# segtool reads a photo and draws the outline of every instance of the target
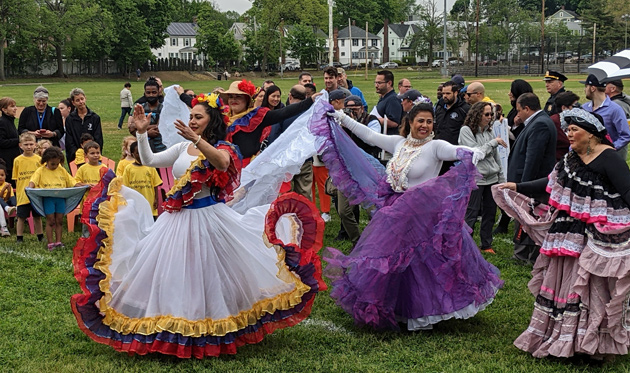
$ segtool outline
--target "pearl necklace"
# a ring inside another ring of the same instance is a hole
[[[387,172],[387,181],[395,192],[404,192],[408,187],[408,176],[409,169],[414,160],[422,153],[423,146],[434,138],[434,134],[432,133],[424,139],[418,139],[414,138],[409,134],[404,142],[396,151],[387,165],[386,174]]]

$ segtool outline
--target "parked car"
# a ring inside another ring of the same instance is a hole
[[[439,67],[443,66],[444,63],[442,59],[437,59],[433,61],[431,65],[433,67]]]
[[[593,57],[592,54],[588,53],[590,54],[585,54],[579,57],[579,61],[582,62],[592,62]]]
[[[498,61],[494,60],[485,60],[487,61],[483,61],[479,62],[479,65],[482,66],[494,66],[498,64]]]
[[[379,65],[379,68],[384,69],[398,68],[398,64],[390,61],[383,64]]]
[[[343,67],[341,63],[339,62],[333,62],[332,66],[336,68],[341,67]],[[329,64],[327,63],[323,64],[322,63],[319,67],[320,70],[322,70],[329,66]]]
[[[284,71],[292,71],[299,70],[301,69],[300,64],[299,62],[287,62],[284,66]]]
[[[342,65],[343,68],[346,69],[355,69],[360,67],[360,64],[356,62],[352,62],[350,65],[350,63]]]
[[[448,61],[448,64],[452,66],[457,65],[463,65],[463,61],[462,61],[458,59],[452,59]]]

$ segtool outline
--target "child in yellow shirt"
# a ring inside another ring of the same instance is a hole
[[[35,152],[35,153],[41,157],[42,156],[44,151],[50,147],[52,146],[52,142],[49,140],[45,139],[41,139],[37,142],[37,146]]]
[[[10,216],[16,209],[15,205],[16,203],[15,196],[13,196],[13,189],[12,185],[8,182],[6,182],[7,172],[6,164],[4,160],[0,158],[0,204],[5,212]],[[10,233],[6,225],[6,219],[3,211],[0,211],[0,235],[3,237],[10,236]]]
[[[25,189],[29,184],[31,177],[40,166],[41,157],[33,153],[36,146],[36,139],[34,135],[25,131],[19,138],[19,146],[24,153],[14,159],[12,178],[16,181],[17,217],[16,234],[18,243],[23,241],[24,222],[32,213],[35,232],[39,241],[43,240],[41,216],[31,205],[27,195]]]
[[[155,168],[142,165],[139,154],[137,142],[133,142],[130,146],[130,150],[135,159],[134,163],[131,164],[126,167],[123,174],[123,185],[133,189],[143,195],[152,206],[153,216],[157,218],[157,187],[162,184],[162,182]]]
[[[52,189],[72,187],[76,185],[81,185],[67,172],[65,168],[59,166],[64,162],[65,158],[60,148],[56,147],[49,147],[43,154],[41,161],[42,167],[38,168],[32,176],[28,186],[30,188],[35,188]],[[52,251],[54,248],[65,246],[61,243],[63,227],[63,217],[65,214],[65,199],[56,197],[43,197],[44,212],[47,221],[46,228],[46,235],[48,243],[48,249]],[[57,240],[53,242],[53,229]]]
[[[94,141],[94,139],[92,135],[88,133],[85,133],[81,135],[80,139],[81,147],[76,151],[75,156],[75,163],[78,169],[79,168],[86,163],[85,155],[85,152],[83,148],[85,144],[89,141]]]
[[[126,166],[134,162],[135,160],[130,150],[131,143],[135,142],[136,138],[133,136],[128,136],[123,139],[122,146],[122,151],[121,158],[116,169],[116,176],[122,177]]]
[[[86,154],[87,164],[78,169],[75,178],[77,182],[92,186],[96,185],[101,179],[100,173],[102,168],[108,168],[104,165],[98,162],[101,157],[100,145],[94,141],[88,141],[83,147],[84,153]],[[89,237],[89,232],[87,226],[83,225],[82,232],[83,237]],[[83,206],[86,197],[84,197],[80,206]]]

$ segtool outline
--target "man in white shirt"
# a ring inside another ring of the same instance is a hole
[[[128,82],[124,84],[124,88],[120,92],[121,110],[121,114],[118,125],[118,130],[122,129],[122,126],[125,116],[131,116],[132,111],[133,107],[133,102],[132,95],[130,91],[131,84]]]

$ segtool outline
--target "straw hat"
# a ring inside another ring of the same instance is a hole
[[[221,98],[226,102],[229,94],[237,94],[244,95],[251,99],[255,91],[255,87],[251,81],[247,81],[244,79],[241,81],[235,81],[230,84],[229,88],[225,91],[220,93]]]

